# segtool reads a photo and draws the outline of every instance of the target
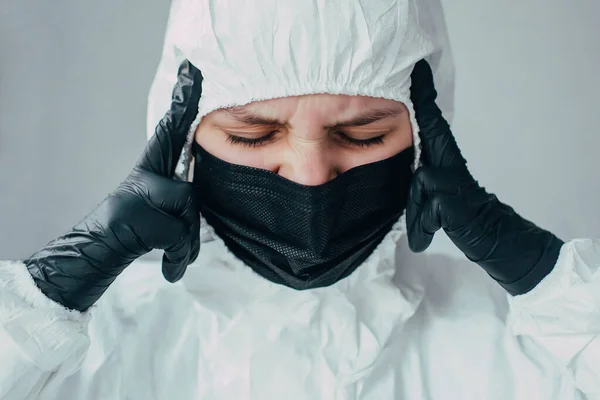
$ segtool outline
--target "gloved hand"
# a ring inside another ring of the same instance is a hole
[[[200,72],[186,60],[180,67],[170,109],[157,127],[155,133],[129,176],[91,213],[69,232],[55,240],[29,258],[25,263],[36,284],[46,296],[68,308],[84,311],[94,304],[119,274],[137,258],[156,248],[165,250],[162,262],[162,273],[169,282],[175,282],[182,277],[187,267],[198,256],[200,218],[191,183],[173,180],[175,167],[184,145],[188,131],[197,114],[197,107],[201,92],[202,77]]]
[[[538,227],[520,216],[510,207],[500,202],[495,195],[487,193],[470,174],[448,124],[435,102],[437,94],[434,86],[432,70],[425,60],[418,62],[412,74],[411,98],[413,102],[422,140],[423,164],[416,172],[412,181],[407,209],[407,220],[409,247],[416,252],[424,251],[430,244],[436,231],[442,228],[455,245],[472,261],[476,263],[509,292],[514,295],[526,293],[535,287],[555,266],[563,242],[551,233]]]

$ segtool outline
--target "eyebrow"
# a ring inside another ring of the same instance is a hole
[[[388,118],[400,115],[404,112],[404,108],[385,108],[369,110],[365,112],[353,117],[348,120],[338,122],[332,125],[325,126],[328,129],[336,129],[350,127],[364,126]],[[237,106],[219,110],[219,112],[226,114],[240,122],[250,125],[285,125],[285,122],[275,118],[263,116],[259,114],[254,113],[243,106]]]
[[[225,114],[231,117],[240,122],[244,123],[248,125],[284,125],[284,122],[276,118],[268,117],[260,115],[252,112],[243,106],[237,106],[219,110],[218,112]]]
[[[385,108],[369,110],[363,113],[353,117],[349,120],[338,122],[336,124],[326,127],[329,129],[335,129],[349,127],[365,126],[378,121],[388,118],[398,116],[404,112],[404,108]]]

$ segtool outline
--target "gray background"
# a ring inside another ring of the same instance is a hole
[[[146,97],[159,59],[169,3],[156,0],[106,0],[99,2],[68,0],[0,0],[0,259],[23,258],[79,220],[125,177],[145,144]],[[596,0],[444,0],[444,7],[457,70],[455,134],[478,180],[528,218],[567,239],[579,237],[600,237],[600,117],[598,96],[600,86],[600,2]],[[433,249],[447,254],[456,252],[441,234]]]

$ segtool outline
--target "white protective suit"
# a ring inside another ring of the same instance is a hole
[[[128,267],[93,308],[85,313],[67,310],[46,298],[35,285],[21,262],[0,262],[0,399],[121,400],[251,399],[372,400],[402,399],[551,400],[600,399],[600,240],[582,239],[565,243],[553,272],[529,293],[511,298],[478,266],[468,261],[411,253],[407,246],[404,221],[402,217],[374,252],[353,274],[329,287],[300,291],[266,281],[233,256],[208,224],[203,223],[201,253],[178,284],[165,282],[158,263],[138,261]],[[187,56],[205,75],[199,118],[213,109],[261,99],[321,92],[380,96],[405,102],[410,112],[418,148],[418,132],[409,98],[410,72],[416,60],[426,56],[432,61],[445,112],[451,98],[451,66],[439,4],[413,0],[316,0],[308,3],[291,0],[177,0],[173,3],[162,60],[150,97],[149,125],[153,127],[168,107],[179,63]],[[183,155],[180,172],[184,174],[188,159]]]

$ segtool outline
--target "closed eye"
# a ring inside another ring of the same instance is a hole
[[[248,138],[227,133],[227,141],[232,144],[248,147],[258,147],[269,143],[274,139],[279,130],[274,130],[263,136],[256,138]],[[376,137],[365,139],[356,139],[342,132],[338,131],[334,133],[338,140],[348,145],[361,148],[383,144],[385,135],[384,133]]]
[[[376,137],[371,138],[362,140],[353,138],[342,132],[335,132],[338,139],[344,143],[349,145],[362,148],[367,147],[383,144],[385,135],[386,134],[382,134]]]
[[[261,137],[257,138],[248,138],[227,133],[227,141],[230,143],[247,147],[257,147],[268,143],[272,141],[277,133],[280,131],[275,130]]]

